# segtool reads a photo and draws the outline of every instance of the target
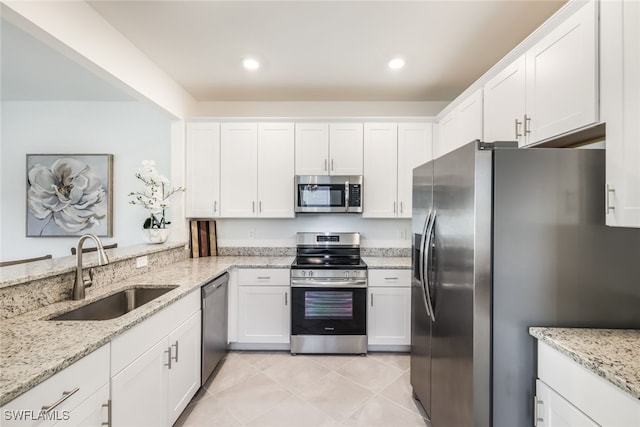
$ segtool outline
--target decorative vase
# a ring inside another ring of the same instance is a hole
[[[149,228],[147,229],[143,229],[143,233],[148,244],[159,244],[163,243],[167,240],[169,233],[169,228]]]

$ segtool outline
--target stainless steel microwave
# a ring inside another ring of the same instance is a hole
[[[330,176],[320,175],[316,176],[300,175],[295,176],[295,212],[300,213],[362,213],[362,192],[363,176]]]

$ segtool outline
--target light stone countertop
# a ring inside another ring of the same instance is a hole
[[[234,256],[230,257],[212,257],[188,259],[169,264],[151,272],[129,278],[108,286],[87,289],[86,299],[82,301],[63,301],[4,320],[0,320],[0,407],[113,339],[163,308],[193,292],[212,279],[233,267],[248,268],[289,268],[293,260],[293,256],[281,257],[258,257]],[[118,291],[140,285],[147,287],[173,285],[179,286],[175,289],[140,307],[116,319],[101,321],[50,321],[46,319],[102,298]]]
[[[640,399],[640,330],[604,329],[576,328],[555,328],[533,327],[529,329],[531,335],[567,356],[594,373],[610,382],[635,398]]]
[[[362,256],[362,258],[367,265],[371,269],[411,269],[411,257],[380,257]]]

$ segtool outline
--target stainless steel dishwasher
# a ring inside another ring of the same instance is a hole
[[[227,302],[229,274],[225,273],[202,287],[201,291],[202,299],[202,358],[201,385],[205,383],[217,366],[227,354],[227,327],[228,323],[227,318]]]

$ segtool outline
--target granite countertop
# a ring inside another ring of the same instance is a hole
[[[578,328],[554,328],[534,327],[529,330],[531,335],[562,353],[599,376],[605,379],[640,400],[640,330],[600,329]]]
[[[87,289],[86,299],[82,301],[63,301],[4,320],[0,322],[0,407],[110,341],[115,337],[167,306],[199,288],[210,280],[234,267],[247,268],[289,268],[293,260],[293,256],[279,257],[261,257],[232,256],[228,257],[211,257],[182,260],[144,274],[132,277],[107,286]],[[45,320],[121,290],[142,285],[146,287],[174,285],[179,287],[140,307],[116,319],[101,321],[51,321]]]
[[[369,268],[374,269],[411,269],[411,257],[396,257],[374,256],[362,256],[362,258]]]

